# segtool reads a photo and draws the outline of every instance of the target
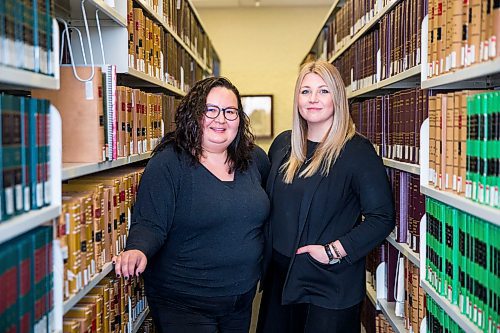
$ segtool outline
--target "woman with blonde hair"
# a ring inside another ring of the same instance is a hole
[[[283,132],[274,140],[269,152],[271,167],[266,189],[271,201],[271,212],[266,232],[266,248],[264,254],[264,275],[262,281],[263,292],[257,332],[360,332],[360,305],[365,297],[365,256],[386,238],[394,227],[394,209],[390,186],[382,161],[368,140],[355,132],[349,112],[345,89],[341,76],[334,66],[324,61],[315,61],[304,65],[298,76],[295,89],[292,130]]]

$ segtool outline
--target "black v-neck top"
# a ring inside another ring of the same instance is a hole
[[[145,274],[147,294],[158,296],[166,295],[170,292],[202,296],[226,296],[243,294],[255,286],[261,274],[261,262],[263,247],[263,226],[269,214],[269,200],[261,185],[269,171],[269,161],[263,150],[257,147],[253,154],[253,160],[248,170],[244,172],[236,171],[233,181],[222,181],[199,163],[193,164],[186,153],[178,153],[170,146],[150,159],[141,179],[137,200],[135,205],[126,249],[139,249],[149,258]]]
[[[298,177],[296,176],[291,184],[285,184],[283,180],[283,171],[276,177],[275,190],[275,194],[272,199],[272,209],[270,217],[273,239],[273,249],[286,257],[291,257],[296,249],[294,248],[296,241],[298,230],[298,217],[304,191],[310,186],[311,178],[322,177],[319,172],[308,178]],[[306,163],[303,164],[299,172],[300,173],[306,168],[316,149],[319,143],[307,140],[307,146]]]

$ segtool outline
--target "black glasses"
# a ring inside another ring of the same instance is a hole
[[[211,118],[209,119],[214,119],[218,117],[221,111],[223,112],[223,115],[225,119],[229,121],[233,121],[237,119],[239,115],[239,110],[236,108],[232,107],[222,108],[217,107],[219,106],[211,105],[207,105],[205,112],[206,117]]]

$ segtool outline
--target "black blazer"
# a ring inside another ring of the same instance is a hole
[[[326,308],[335,309],[344,309],[359,303],[365,298],[365,256],[386,238],[395,226],[393,200],[390,186],[383,162],[367,139],[357,134],[346,144],[328,176],[312,179],[309,188],[304,194],[300,205],[298,221],[298,235],[295,248],[307,245],[318,244],[322,245],[339,239],[348,255],[339,264],[331,265],[319,263],[308,254],[292,255],[282,295],[282,304],[299,303],[309,303]],[[269,157],[271,161],[271,168],[265,189],[273,202],[274,187],[277,177],[283,177],[278,168],[290,157],[291,143],[291,130],[280,134],[274,141],[269,151]],[[270,223],[266,227],[266,240],[264,256],[264,289],[265,277],[272,253],[272,229]],[[365,217],[361,223],[361,215]]]

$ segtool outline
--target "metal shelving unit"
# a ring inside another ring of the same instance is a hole
[[[147,12],[154,17],[156,21],[162,25],[174,38],[190,55],[198,64],[205,71],[211,74],[211,69],[207,67],[207,66],[191,48],[191,47],[187,45],[184,41],[165,21],[160,15],[143,0],[136,0],[137,3]],[[191,8],[195,8],[192,5]],[[201,21],[200,22],[201,25]]]
[[[430,297],[451,317],[465,332],[470,333],[478,333],[482,332],[479,328],[472,323],[468,318],[461,313],[459,309],[456,305],[452,305],[448,300],[441,296],[431,287],[427,281],[421,279],[421,286],[425,291],[429,297]]]
[[[379,21],[381,17],[391,10],[400,0],[394,0],[390,2],[383,8],[370,20],[348,40],[345,43],[328,61],[331,63],[335,60],[349,48],[353,44]]]
[[[395,315],[395,302],[389,302],[388,303],[386,299],[378,299],[378,304],[379,304],[382,311],[390,324],[396,333],[405,333],[409,331],[405,328],[405,327],[403,318],[399,317]]]
[[[149,313],[149,307],[147,307],[139,316],[135,321],[133,324],[131,332],[133,333],[137,333],[145,319],[146,319]]]
[[[467,213],[473,215],[498,226],[500,226],[500,209],[481,204],[465,198],[456,194],[432,188],[427,185],[421,184],[420,189],[421,193],[425,195],[433,198],[450,206],[454,207]]]
[[[456,71],[449,73],[426,79],[421,81],[421,85],[422,89],[438,88],[443,89],[480,88],[484,88],[488,77],[495,77],[499,80],[500,72],[500,58],[497,59],[472,65]]]
[[[405,71],[366,87],[353,91],[349,88],[347,92],[347,98],[350,99],[357,97],[368,96],[372,93],[376,91],[381,89],[402,88],[413,88],[420,85],[420,80],[421,66],[417,65]]]
[[[94,173],[103,171],[115,168],[140,161],[145,160],[150,158],[151,154],[150,152],[141,154],[133,155],[126,157],[119,158],[116,160],[97,163],[63,163],[62,181],[87,175]]]
[[[137,79],[149,84],[143,85],[150,87],[161,87],[167,90],[180,96],[184,96],[187,94],[180,89],[174,86],[149,75],[133,68],[129,67],[126,72],[119,72],[119,74],[126,74],[132,78],[127,81],[132,81],[132,79]],[[140,86],[136,82],[134,85]]]
[[[52,206],[45,207],[38,210],[33,210],[14,217],[8,220],[0,222],[0,244],[14,238],[51,220],[56,218],[60,215],[61,209],[60,205],[50,205]]]
[[[15,68],[3,65],[0,65],[0,77],[1,85],[7,85],[19,87],[32,88],[38,88],[56,90],[60,88],[60,83],[58,78],[17,68]]]
[[[420,258],[419,254],[413,251],[406,243],[402,243],[396,242],[396,240],[391,236],[389,236],[385,239],[392,245],[400,252],[412,262],[415,266],[420,267]]]
[[[418,175],[420,175],[420,166],[416,164],[412,164],[404,162],[396,161],[391,159],[385,158],[383,158],[383,162],[385,166],[389,167],[403,171],[413,174]]]
[[[76,294],[71,297],[63,303],[63,314],[65,314],[83,298],[87,294],[106,276],[112,271],[113,267],[112,263],[106,263],[103,267],[101,272],[94,276],[84,288],[83,288]]]
[[[367,295],[369,299],[372,303],[373,305],[377,307],[378,310],[377,303],[376,292],[374,288],[369,284],[367,282],[366,287]]]

